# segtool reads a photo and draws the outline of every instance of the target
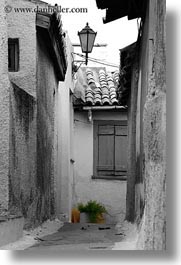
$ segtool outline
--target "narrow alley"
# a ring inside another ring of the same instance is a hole
[[[0,19],[0,91],[0,248],[33,251],[48,250],[166,250],[166,56],[165,33],[166,1],[154,0],[80,0],[79,6],[74,0],[47,0],[47,3],[40,0],[1,0]]]

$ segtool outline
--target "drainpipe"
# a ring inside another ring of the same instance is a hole
[[[91,122],[92,122],[92,110],[90,108],[88,111],[88,121]]]

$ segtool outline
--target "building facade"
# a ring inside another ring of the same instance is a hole
[[[120,221],[124,221],[126,210],[126,197],[127,175],[127,105],[122,103],[122,97],[118,97],[117,85],[118,77],[117,72],[107,72],[105,67],[86,67],[80,69],[77,74],[77,81],[75,85],[74,98],[74,145],[75,155],[74,172],[73,195],[73,204],[75,208],[80,203],[85,203],[91,200],[95,200],[105,206],[107,211],[106,219],[106,223],[110,223],[114,224]]]
[[[24,218],[24,228],[30,228],[39,225],[44,221],[56,216],[56,201],[55,188],[57,181],[57,160],[58,146],[56,117],[55,113],[57,101],[59,80],[64,82],[67,66],[65,39],[62,29],[62,25],[60,15],[55,12],[51,14],[47,13],[39,13],[33,12],[29,14],[25,13],[19,14],[13,12],[6,14],[2,14],[3,24],[1,31],[4,35],[2,46],[4,52],[2,53],[4,66],[3,64],[2,72],[5,77],[1,84],[5,83],[4,88],[6,92],[1,98],[5,103],[2,117],[1,140],[5,148],[2,155],[6,162],[1,165],[1,180],[2,194],[0,202],[1,208],[1,213],[4,217],[4,221],[9,220],[10,217],[20,216]],[[37,4],[42,8],[48,6],[44,2],[38,1],[12,1],[10,0],[5,2],[12,7],[20,6],[26,8],[36,8]]]

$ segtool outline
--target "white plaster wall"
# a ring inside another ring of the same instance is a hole
[[[23,89],[28,93],[35,97],[36,97],[36,12],[15,12],[12,8],[12,12],[7,14],[8,26],[8,38],[19,38],[19,49],[20,53],[19,72],[9,72],[10,80],[12,81],[18,86]],[[20,0],[7,0],[7,4],[14,8],[36,8],[37,4],[28,1]],[[39,2],[38,6],[42,5],[45,6],[45,4],[40,4]]]
[[[75,205],[80,202],[85,203],[89,200],[96,200],[101,203],[104,204],[108,212],[106,216],[106,223],[115,223],[119,220],[124,220],[126,208],[126,181],[96,179],[92,179],[93,171],[93,123],[89,123],[87,117],[87,111],[84,112],[75,112],[74,121],[74,136],[75,158],[74,183],[74,191],[73,204]],[[98,119],[107,120],[123,120],[127,119],[126,113],[112,113],[108,112],[102,113],[98,112],[93,113],[93,119],[98,120]]]
[[[71,91],[73,91],[72,68],[72,58],[71,54],[72,50],[72,46],[68,37],[68,35],[66,40],[67,48],[67,53],[68,67],[65,79],[65,81],[59,83],[58,94],[57,108],[58,112],[57,116],[58,130],[58,158],[57,156],[58,162],[57,175],[56,186],[57,184],[56,191],[56,207],[58,216],[61,220],[65,221],[69,221],[71,216],[72,200],[72,190],[73,172],[71,158],[73,158],[72,149],[73,144],[72,133],[71,131],[73,127],[73,109],[71,95]]]

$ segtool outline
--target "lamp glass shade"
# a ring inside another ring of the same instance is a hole
[[[79,38],[80,40],[81,48],[83,53],[91,53],[94,45],[96,35],[98,34],[92,30],[89,26],[87,22],[87,24],[86,27],[79,32],[78,33]]]

